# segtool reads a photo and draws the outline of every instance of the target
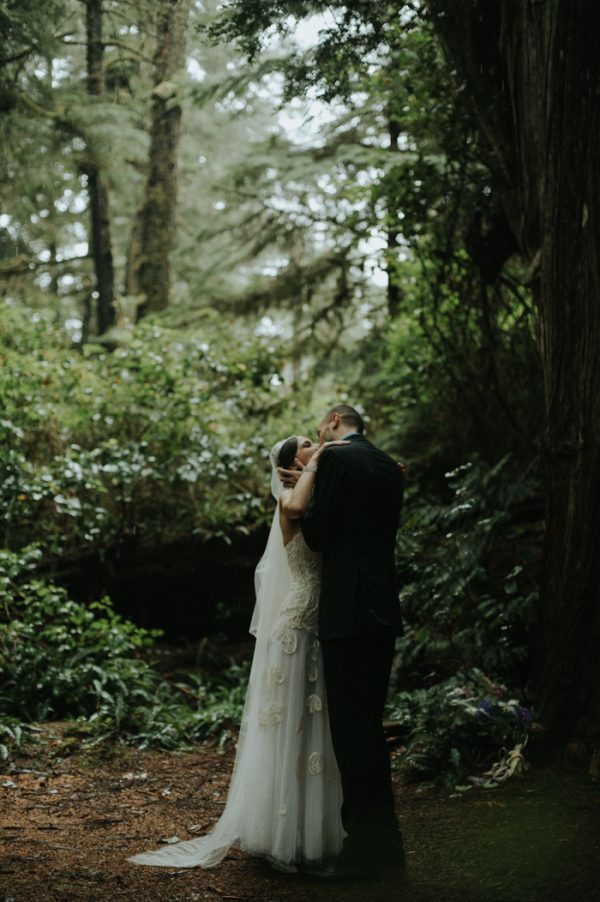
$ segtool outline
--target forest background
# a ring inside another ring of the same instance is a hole
[[[328,405],[345,400],[364,412],[370,438],[408,466],[407,493],[397,552],[406,635],[399,641],[388,714],[403,744],[401,760],[407,774],[462,784],[514,748],[556,741],[596,768],[600,712],[594,645],[599,623],[592,590],[594,520],[561,534],[588,558],[575,560],[556,545],[570,497],[549,481],[548,472],[579,472],[578,449],[547,441],[551,413],[543,267],[538,248],[525,241],[507,191],[521,176],[497,165],[486,117],[506,116],[508,97],[499,40],[504,4],[345,3],[158,0],[1,0],[0,102],[2,209],[0,215],[1,409],[0,700],[4,758],[30,738],[35,721],[73,718],[87,741],[120,739],[146,746],[178,747],[214,735],[224,741],[239,715],[251,646],[243,640],[252,609],[252,575],[270,518],[268,449],[289,433],[311,433]],[[580,332],[557,327],[566,360]],[[452,28],[460,17],[469,37],[457,55]],[[488,91],[487,112],[479,94],[478,76]],[[513,82],[512,100],[526,89]],[[588,233],[596,221],[590,201]]]

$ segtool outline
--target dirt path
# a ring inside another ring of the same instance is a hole
[[[396,784],[396,793],[408,851],[409,875],[404,885],[385,878],[373,884],[324,885],[272,872],[263,862],[235,850],[212,871],[153,869],[128,864],[126,857],[176,835],[182,840],[210,828],[219,815],[226,796],[233,752],[220,753],[207,745],[189,754],[146,752],[118,747],[103,753],[78,751],[69,757],[69,732],[51,725],[45,742],[2,769],[0,780],[0,818],[4,851],[0,868],[0,902],[91,900],[134,900],[138,902],[188,902],[230,900],[359,902],[598,902],[600,898],[600,788],[583,777],[566,771],[536,769],[496,790],[474,790],[461,796]]]

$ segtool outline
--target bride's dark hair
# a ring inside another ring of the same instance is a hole
[[[290,436],[283,444],[279,452],[278,459],[278,466],[279,466],[287,470],[293,462],[296,456],[298,447],[298,440],[297,436]]]

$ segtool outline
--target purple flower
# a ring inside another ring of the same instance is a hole
[[[522,706],[517,706],[514,710],[515,716],[520,723],[525,724],[530,724],[533,720],[533,716],[532,712],[528,709]]]
[[[490,717],[493,710],[494,704],[487,698],[482,700],[478,706],[477,710],[478,714],[484,715]]]

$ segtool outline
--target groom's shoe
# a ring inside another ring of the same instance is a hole
[[[372,860],[377,868],[381,870],[395,870],[402,871],[406,869],[406,859],[402,839],[393,843],[382,845],[372,856]]]
[[[374,880],[378,877],[377,868],[370,863],[365,863],[358,860],[351,860],[349,856],[342,854],[315,864],[306,866],[302,872],[304,876],[311,877],[327,881],[351,881]]]

